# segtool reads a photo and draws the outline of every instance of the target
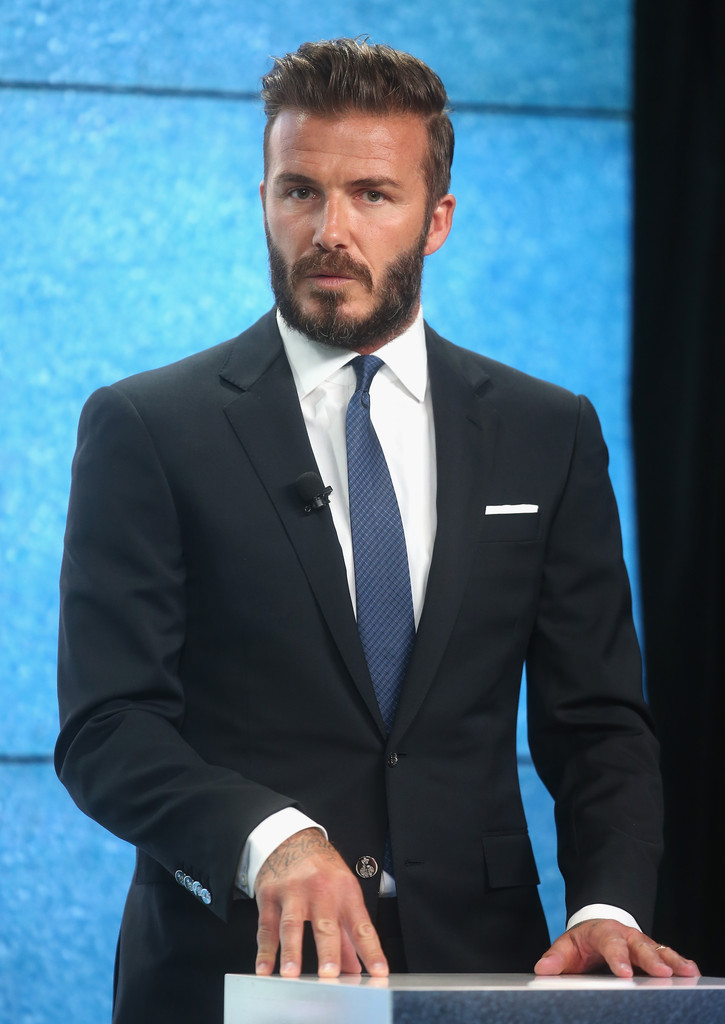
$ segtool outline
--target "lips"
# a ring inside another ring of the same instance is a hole
[[[324,286],[332,286],[343,285],[359,278],[348,275],[321,273],[307,275],[309,280]]]

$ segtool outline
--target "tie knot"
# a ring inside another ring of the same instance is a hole
[[[360,355],[350,362],[355,372],[357,381],[356,391],[368,392],[373,378],[382,365],[384,365],[383,360],[372,354]]]

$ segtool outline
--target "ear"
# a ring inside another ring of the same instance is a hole
[[[439,249],[446,240],[451,229],[453,215],[456,203],[455,197],[451,194],[446,194],[439,201],[434,209],[423,255],[430,255]]]
[[[265,196],[265,180],[264,179],[260,182],[259,189],[260,197],[262,204],[264,210]]]

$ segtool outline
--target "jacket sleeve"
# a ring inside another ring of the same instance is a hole
[[[184,654],[186,608],[184,542],[174,499],[160,459],[142,419],[129,399],[116,388],[105,388],[90,397],[81,418],[75,456],[60,584],[61,591],[58,680],[61,729],[55,753],[57,773],[79,807],[109,830],[138,847],[180,880],[186,874],[211,895],[210,909],[225,919],[231,906],[236,868],[247,835],[263,818],[295,801],[246,779],[235,772],[206,762],[184,738],[185,698],[179,670]]]
[[[527,658],[527,683],[530,747],[536,768],[555,800],[559,864],[566,883],[568,916],[587,904],[606,903],[626,909],[646,931],[651,925],[661,844],[662,801],[658,765],[658,748],[642,693],[640,654],[632,620],[630,590],[622,555],[619,520],[607,470],[608,456],[595,412],[589,402],[582,397],[568,476],[548,536],[538,612]]]

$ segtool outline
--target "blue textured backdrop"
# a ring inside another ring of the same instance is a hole
[[[230,0],[5,0],[0,10],[0,693],[6,712],[0,722],[0,1019],[26,1024],[95,1024],[109,1017],[113,948],[132,861],[131,850],[79,814],[56,781],[47,759],[55,739],[55,645],[58,571],[75,428],[82,401],[94,387],[140,369],[161,364],[234,335],[271,304],[257,187],[261,172],[261,114],[251,95],[272,54],[294,48],[304,39],[363,33],[415,52],[439,70],[458,109],[453,188],[459,201],[452,237],[425,269],[425,315],[442,334],[591,396],[600,413],[612,456],[612,475],[622,510],[627,555],[634,565],[627,416],[627,330],[629,291],[629,3],[624,0],[482,0],[473,6],[455,2],[337,3],[333,14],[288,2],[256,4],[252,15]],[[549,920],[554,930],[562,926],[561,884],[554,861],[550,802],[527,762],[521,726],[521,771]]]

